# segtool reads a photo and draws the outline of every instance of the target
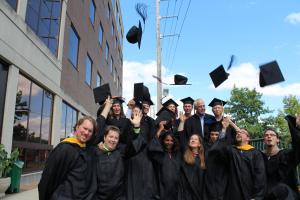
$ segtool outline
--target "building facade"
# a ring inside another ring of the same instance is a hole
[[[0,140],[9,152],[16,147],[20,149],[20,159],[24,161],[24,166],[22,178],[40,174],[50,150],[71,133],[74,125],[78,118],[84,115],[91,115],[96,117],[97,106],[94,101],[93,88],[109,82],[113,95],[122,95],[123,51],[123,28],[120,4],[118,0],[12,0],[0,1],[0,133]]]

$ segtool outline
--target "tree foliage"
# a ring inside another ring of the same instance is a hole
[[[264,102],[260,99],[262,98],[262,94],[258,92],[254,89],[250,90],[249,88],[240,88],[234,87],[231,92],[231,96],[229,100],[225,109],[225,112],[231,114],[235,121],[238,126],[246,128],[250,131],[253,136],[257,137],[261,136],[265,124],[260,117],[260,116],[271,112],[269,109],[264,107]]]
[[[285,119],[284,119],[286,115],[290,115],[294,116],[296,113],[300,113],[300,101],[293,95],[288,96],[283,98],[283,106],[282,110],[278,110],[278,114],[275,116],[270,115],[267,117],[263,117],[272,112],[267,108],[266,108],[264,103],[261,99],[263,95],[254,89],[250,90],[249,88],[238,88],[234,87],[231,92],[231,96],[229,100],[225,109],[225,113],[230,114],[235,120],[236,124],[240,127],[247,128],[253,137],[254,138],[261,138],[263,133],[267,127],[271,127],[275,129],[279,134],[281,138],[281,142],[286,145],[291,141],[290,135],[287,123]]]

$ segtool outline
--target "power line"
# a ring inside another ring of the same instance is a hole
[[[168,50],[169,54],[167,60],[167,65],[168,67],[170,63],[170,59],[172,54],[170,53],[172,53],[172,49],[174,41],[174,38],[172,38],[172,43],[170,45],[169,52]],[[183,3],[183,0],[181,0],[181,3],[178,11],[178,15],[179,17],[180,13]],[[177,29],[178,19],[177,20],[175,26],[174,35]]]
[[[174,67],[173,66],[174,59],[176,54],[177,46],[178,46],[179,38],[181,35],[181,34],[183,27],[184,24],[189,10],[191,2],[191,0],[189,0],[189,3],[184,17],[183,22],[180,29],[178,38],[177,39],[176,45],[173,56],[171,64],[171,67],[170,68]]]

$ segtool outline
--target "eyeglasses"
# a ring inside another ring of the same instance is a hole
[[[277,137],[277,135],[275,134],[265,134],[264,137],[270,137],[268,136],[273,137]]]

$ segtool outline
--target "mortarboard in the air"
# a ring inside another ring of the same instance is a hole
[[[142,101],[146,99],[151,99],[151,98],[148,87],[144,86],[143,83],[135,83],[134,86],[134,97],[136,101]]]
[[[170,99],[168,100],[162,104],[165,108],[166,107],[171,104],[174,104],[177,108],[178,104],[172,99]]]
[[[113,101],[113,104],[118,104],[122,105],[123,102],[124,104],[125,100],[121,97],[112,97]]]
[[[215,87],[216,88],[220,85],[226,80],[228,79],[229,73],[226,72],[223,66],[224,65],[221,65],[219,66],[215,69],[209,73],[210,76],[212,80]]]
[[[182,104],[192,104],[193,106],[194,101],[195,100],[190,97],[187,97],[180,100],[180,101],[184,103]]]
[[[128,32],[127,31],[126,38],[128,41],[129,42],[133,44],[138,43],[138,46],[140,50],[141,41],[143,32],[140,20],[139,19],[139,23],[138,27],[136,26],[132,26]],[[145,27],[145,22],[147,18],[147,8],[146,4],[142,3],[138,3],[135,6],[135,10],[142,19]]]
[[[282,74],[278,64],[276,61],[273,61],[266,64],[260,66],[259,81],[260,87],[268,86],[269,85],[284,81],[284,78]]]
[[[175,75],[174,76],[174,84],[169,84],[172,85],[190,85],[192,84],[187,84],[188,78],[182,75],[177,74]]]
[[[105,84],[104,84],[100,86],[93,89],[94,96],[95,102],[95,103],[99,103],[100,105],[104,103],[104,102],[108,96],[111,96],[110,88],[108,83],[107,83]]]
[[[230,74],[226,72],[223,66],[224,65],[221,65],[219,66],[215,69],[209,73],[210,76],[212,80],[215,87],[216,88],[220,85],[225,81],[229,78],[228,77]],[[227,68],[227,72],[231,67],[234,62],[235,58],[235,56],[233,55],[231,55],[230,61],[228,66]]]
[[[142,29],[141,23],[139,20],[139,25],[138,27],[136,26],[135,25],[130,28],[126,35],[126,38],[128,42],[133,44],[138,43],[139,50],[140,48],[142,36],[142,32],[143,34]]]
[[[214,98],[209,104],[210,107],[213,107],[217,105],[222,105],[223,106],[228,102],[218,99],[219,98]]]

